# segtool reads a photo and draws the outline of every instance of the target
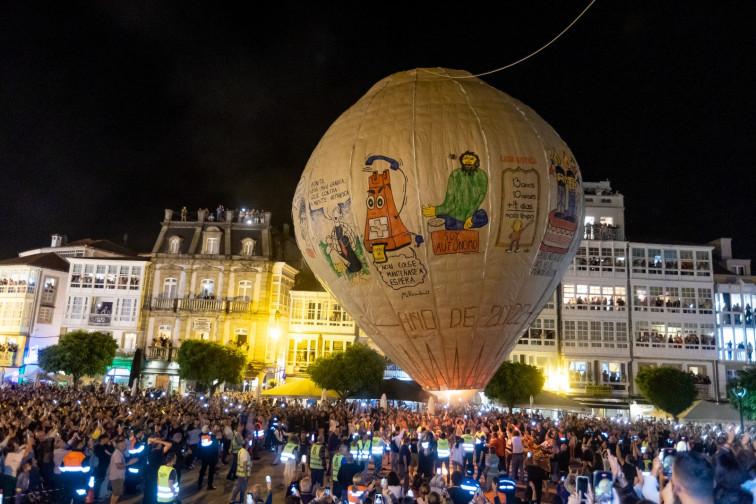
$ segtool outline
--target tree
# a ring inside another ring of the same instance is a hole
[[[746,393],[742,399],[743,411],[743,415],[750,420],[756,420],[756,367],[750,367],[737,371],[737,378],[730,380],[727,385],[727,391],[730,405],[739,411],[739,399],[733,394],[735,387],[742,387],[746,389]]]
[[[545,378],[541,370],[534,366],[516,362],[504,361],[483,391],[486,396],[508,406],[510,413],[516,403],[520,403],[528,401],[531,395],[535,396],[541,392],[545,382]]]
[[[698,394],[695,384],[695,379],[692,374],[672,367],[663,366],[642,369],[638,373],[635,380],[643,397],[651,404],[657,408],[673,416],[676,423],[679,414],[691,406],[696,399]]]
[[[39,366],[46,371],[55,373],[61,371],[73,377],[74,389],[78,388],[78,381],[83,376],[104,375],[114,359],[118,345],[111,335],[101,332],[88,332],[79,330],[68,333],[60,337],[58,344],[42,349],[39,354]]]
[[[247,362],[246,355],[240,350],[213,342],[201,340],[189,340],[182,343],[178,353],[179,377],[186,380],[194,380],[206,386],[212,393],[220,383],[240,383],[243,379],[243,372],[246,368]]]
[[[335,391],[342,400],[358,392],[373,392],[377,390],[382,380],[386,365],[386,359],[374,350],[366,345],[358,343],[350,346],[344,352],[334,353],[317,359],[307,367],[306,371],[314,383],[322,388]]]

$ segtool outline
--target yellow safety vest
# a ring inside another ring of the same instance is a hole
[[[468,434],[465,434],[461,437],[463,437],[463,448],[465,453],[470,453],[474,452],[474,439],[472,435]]]
[[[316,443],[311,447],[310,456],[310,469],[324,469],[322,461],[320,457],[320,450],[323,445]]]
[[[236,476],[241,477],[248,477],[251,473],[251,459],[248,459],[247,469],[246,472],[243,468],[242,460],[244,449],[240,449],[236,455],[237,459],[237,463]]]
[[[179,489],[179,485],[178,481],[174,481],[172,487],[169,479],[170,475],[174,468],[169,466],[164,465],[159,468],[157,479],[157,502],[166,503],[173,502],[178,495]]]
[[[439,439],[437,443],[437,452],[438,458],[446,458],[450,457],[450,452],[449,441],[446,439]]]
[[[282,452],[280,457],[282,461],[287,462],[295,459],[294,451],[297,447],[297,444],[291,443],[287,443],[284,448]]]
[[[378,436],[373,436],[371,444],[371,454],[374,456],[383,456],[383,448],[382,444],[383,442],[382,438]]]
[[[341,453],[337,453],[332,460],[332,481],[338,481],[338,474],[342,461],[345,457]]]

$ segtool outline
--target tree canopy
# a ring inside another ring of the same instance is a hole
[[[737,371],[737,378],[729,381],[727,385],[727,392],[730,403],[735,409],[739,410],[740,406],[738,398],[734,394],[734,389],[740,386],[747,390],[742,400],[743,410],[743,416],[750,420],[756,420],[756,367],[749,367]]]
[[[314,383],[322,388],[335,391],[342,400],[350,396],[359,392],[373,392],[377,390],[382,380],[386,365],[386,359],[377,352],[366,345],[358,343],[350,346],[343,352],[334,353],[317,359],[307,367],[307,372]]]
[[[79,330],[68,333],[60,337],[58,344],[42,349],[39,354],[39,366],[47,372],[62,372],[73,377],[73,386],[77,389],[79,379],[84,376],[106,375],[108,366],[112,364],[118,345],[111,335],[101,332],[88,332]]]
[[[528,401],[531,395],[535,396],[542,391],[545,382],[545,378],[541,370],[534,366],[517,362],[504,361],[483,391],[486,396],[508,406],[511,411],[515,404]]]
[[[247,363],[247,357],[241,350],[216,343],[202,340],[188,340],[183,342],[179,349],[178,355],[179,377],[185,380],[194,380],[204,385],[213,392],[220,383],[240,383],[244,378],[243,373],[246,369]]]
[[[678,415],[691,406],[697,398],[698,392],[695,386],[695,379],[691,373],[667,366],[644,368],[637,373],[635,380],[643,397],[651,404],[657,408],[671,415],[677,420]]]

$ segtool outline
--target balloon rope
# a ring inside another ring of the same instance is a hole
[[[460,79],[475,78],[492,74],[512,67],[522,62],[523,62],[539,53],[551,45],[572,27],[588,10],[595,2],[597,0],[591,0],[585,9],[565,28],[555,37],[546,44],[528,55],[514,62],[499,68],[489,71],[473,75],[452,77],[447,75],[438,74],[427,69],[421,69],[427,72],[437,75],[454,79]]]

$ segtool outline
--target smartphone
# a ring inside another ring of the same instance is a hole
[[[642,446],[640,450],[642,454],[645,454],[647,450],[647,447],[646,446]]]
[[[254,503],[253,496],[250,492],[249,494],[248,492],[246,500],[246,504],[252,504]]]
[[[331,494],[331,490],[330,487],[326,487],[325,490],[325,495],[328,496]]]
[[[382,504],[383,502],[383,498],[382,494],[378,493],[376,493],[374,497],[374,504]]]
[[[662,463],[662,471],[665,476],[669,478],[671,476],[672,466],[677,450],[669,448],[663,448],[660,452],[660,459]]]
[[[381,481],[381,485],[382,487],[386,487],[387,485],[387,480],[386,478],[382,478]]]
[[[576,481],[576,490],[578,493],[582,492],[583,496],[588,496],[589,481],[589,477],[585,476],[577,476]]]
[[[315,434],[312,434],[311,437],[311,441],[314,442],[315,442]]]
[[[441,475],[442,471],[442,468],[438,468],[436,472],[437,475]]]
[[[594,504],[604,504],[613,502],[613,494],[612,490],[613,478],[611,472],[603,471],[594,471],[593,476],[594,498]]]
[[[301,463],[304,464],[306,463],[306,455],[302,455],[301,459]]]
[[[266,483],[271,483],[271,479],[270,475],[266,475],[265,479]]]
[[[248,446],[252,446],[252,440],[251,440],[249,441],[248,442]]]
[[[297,492],[296,485],[292,485],[291,488],[291,494],[293,495],[297,495]]]
[[[412,489],[408,489],[407,493],[407,497],[411,498],[412,500],[414,497],[414,493]]]
[[[528,458],[532,458],[532,454],[531,452],[527,452],[527,456]]]

